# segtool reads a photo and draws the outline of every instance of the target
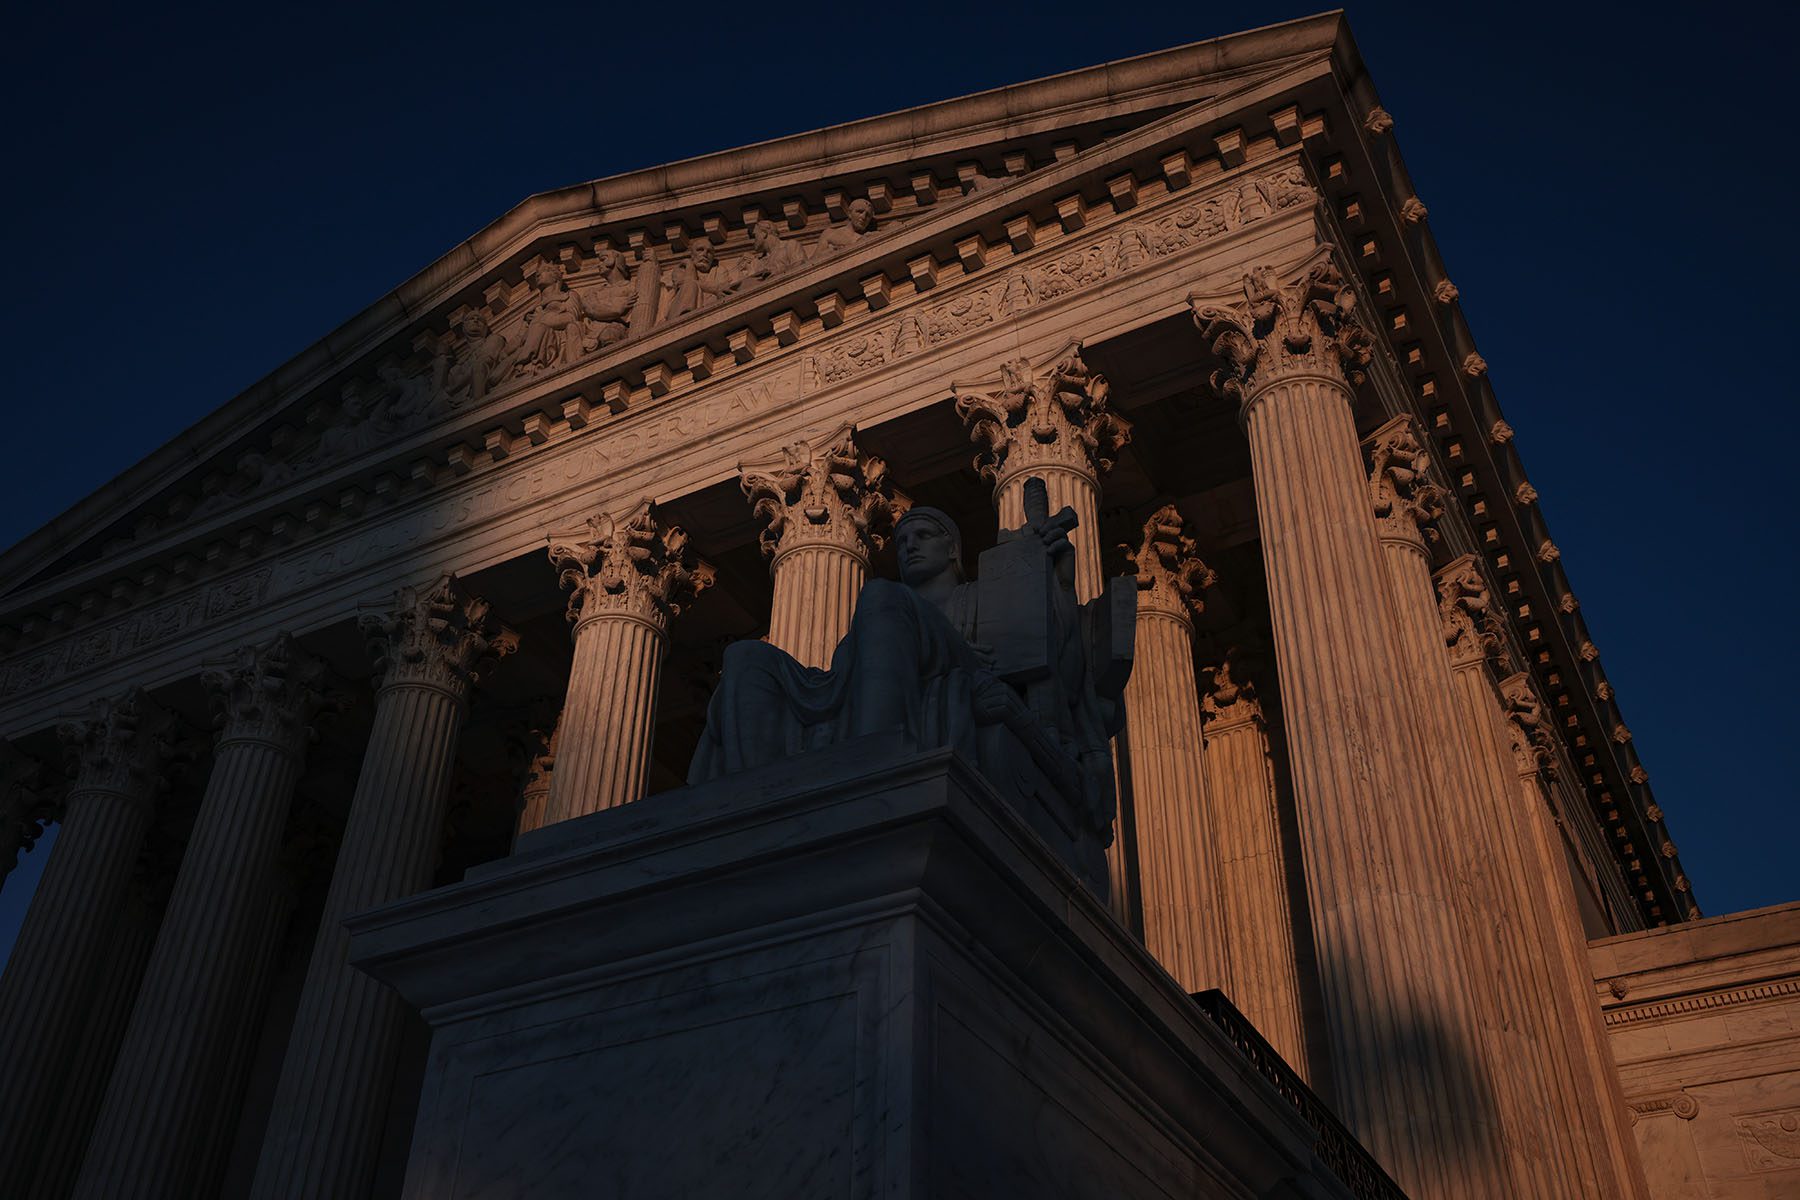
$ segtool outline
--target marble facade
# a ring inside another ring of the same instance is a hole
[[[1135,580],[1137,661],[1111,763],[1120,806],[1108,862],[1112,909],[1068,904],[1053,936],[1106,964],[1072,983],[1020,962],[1005,1003],[1030,1008],[1032,987],[1092,988],[1136,1005],[1030,1083],[1160,1127],[1128,1169],[1229,1195],[1317,1174],[1291,1117],[1268,1106],[1181,997],[1219,992],[1412,1196],[1649,1196],[1588,969],[1586,940],[1683,925],[1701,914],[1379,100],[1342,16],[1326,15],[533,197],[0,560],[0,868],[58,828],[0,995],[0,1194],[28,1196],[422,1196],[447,1129],[450,1030],[480,987],[549,985],[516,972],[499,926],[456,925],[487,957],[464,978],[428,955],[428,909],[488,889],[616,888],[626,869],[604,847],[742,799],[722,781],[683,788],[728,643],[762,637],[810,668],[827,665],[868,579],[895,575],[893,527],[914,504],[954,516],[970,562],[1021,520],[1028,477],[1076,515],[1076,596],[1091,601],[1114,575]],[[670,976],[791,971],[780,1012],[736,983],[773,1078],[799,1021],[853,1078],[886,1031],[833,999],[863,986],[899,1002],[932,979],[867,981],[850,925],[713,968],[680,961],[730,903],[773,923],[772,899],[681,883],[657,903],[580,896],[660,935]],[[1160,1098],[1081,1075],[1143,1058],[1152,1039],[1181,1059],[1157,1086],[1209,1088],[1266,1160],[1201,1169]],[[641,1001],[650,983],[602,979],[631,949],[590,928],[555,952],[598,956],[585,1000],[543,1001],[576,1025]],[[794,1093],[794,1129],[843,1119],[851,1183],[894,1142],[860,1104],[834,1110]],[[944,811],[1005,825],[964,765],[936,764]],[[659,1055],[595,1032],[579,1053],[649,1084]],[[969,887],[1052,887],[1054,872],[1022,859]],[[809,921],[845,902],[808,859]],[[716,1123],[713,1102],[662,1091],[667,1112]],[[943,1168],[977,1195],[999,1188],[989,1166]],[[883,944],[945,937],[892,918]],[[524,922],[519,944],[552,946],[557,925]],[[667,1053],[697,1064],[718,1050],[701,1037]],[[485,1193],[522,1167],[492,1159]],[[481,1102],[507,1120],[509,1082]],[[1023,937],[997,916],[978,936]],[[1059,1161],[1039,1142],[1016,1161]]]

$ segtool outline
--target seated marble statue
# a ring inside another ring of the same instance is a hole
[[[808,667],[765,641],[741,641],[729,646],[688,782],[699,783],[862,735],[898,731],[919,748],[950,747],[962,753],[1100,896],[1107,890],[1104,848],[1110,842],[1116,801],[1109,739],[1123,723],[1122,693],[1131,662],[1137,589],[1127,579],[1110,580],[1105,595],[1082,606],[1075,601],[1072,509],[1048,515],[1044,483],[1034,478],[1026,482],[1026,526],[1001,533],[998,545],[980,555],[978,580],[964,577],[960,533],[950,516],[932,507],[913,507],[897,522],[894,537],[902,579],[868,581],[828,670]]]

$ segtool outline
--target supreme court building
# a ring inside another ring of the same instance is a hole
[[[1114,756],[1118,802],[1104,904],[1071,882],[1046,924],[1128,1022],[1154,1022],[1157,1054],[1123,1051],[1066,1000],[1034,1010],[1069,1062],[1026,1070],[1069,1155],[1061,1195],[1772,1196],[1800,1184],[1800,910],[1703,920],[1643,766],[1395,135],[1342,16],[1330,14],[532,196],[0,559],[0,866],[58,827],[0,989],[0,1195],[26,1197],[577,1195],[486,1176],[471,1141],[508,1144],[505,1119],[463,1136],[458,1182],[431,1184],[459,999],[437,999],[380,932],[501,877],[566,821],[621,837],[630,805],[665,838],[658,794],[684,788],[729,643],[763,638],[810,667],[828,667],[868,578],[896,575],[891,532],[910,507],[942,509],[960,528],[967,562],[1023,521],[1027,477],[1075,512],[1076,595],[1136,580],[1135,649]],[[878,1069],[860,1057],[844,1187],[767,1186],[767,1195],[1038,1195],[920,1165],[922,1184],[867,1148],[894,1134],[862,1119]],[[973,931],[996,995],[1052,994],[1040,960]],[[517,1112],[588,1106],[590,1128],[628,1126],[622,1097],[520,1090]],[[679,1161],[688,1131],[645,1120],[633,1137]],[[1158,1054],[1207,1084],[1180,1103]],[[656,904],[636,901],[631,926],[660,937]],[[1238,1120],[1241,1162],[1207,1140]],[[1106,1101],[1061,1105],[1052,1076]],[[764,1137],[746,1101],[743,1142]]]

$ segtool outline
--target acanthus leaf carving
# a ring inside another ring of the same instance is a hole
[[[1130,440],[1130,425],[1109,408],[1109,388],[1104,377],[1090,370],[1082,357],[1079,342],[1067,347],[1047,368],[1039,369],[1023,356],[1001,364],[999,379],[992,384],[953,384],[957,412],[978,448],[975,465],[981,476],[999,489],[1014,477],[1061,468],[1096,480],[1110,470],[1118,453]]]
[[[0,742],[0,879],[12,870],[21,854],[30,851],[48,826],[61,818],[61,789],[53,785],[41,762],[7,742]]]
[[[1527,673],[1520,672],[1500,682],[1499,690],[1503,713],[1507,720],[1515,768],[1521,776],[1532,776],[1551,769],[1554,763],[1554,737],[1536,688]]]
[[[1189,297],[1193,318],[1221,364],[1211,375],[1213,390],[1242,408],[1266,386],[1292,373],[1327,373],[1357,385],[1373,357],[1375,340],[1359,319],[1357,294],[1333,261],[1330,246],[1322,246],[1296,279],[1282,281],[1273,267],[1253,267],[1242,280],[1242,301],[1233,303],[1198,294]]]
[[[1247,677],[1244,651],[1234,648],[1227,651],[1218,664],[1206,669],[1207,681],[1202,698],[1202,719],[1204,727],[1209,730],[1226,728],[1253,721],[1260,725],[1264,722],[1264,716],[1253,680]]]
[[[1204,611],[1204,592],[1216,583],[1217,574],[1200,559],[1196,540],[1188,534],[1185,521],[1176,507],[1170,503],[1157,509],[1143,526],[1137,545],[1123,547],[1127,559],[1132,565],[1137,585],[1139,613],[1158,612],[1188,620]]]
[[[177,724],[174,716],[151,699],[142,688],[134,688],[122,694],[93,701],[84,715],[61,720],[56,730],[65,750],[71,792],[105,791],[147,801],[168,782],[165,772],[177,752]]]
[[[1438,604],[1442,633],[1452,664],[1461,666],[1497,657],[1503,648],[1498,622],[1493,610],[1486,580],[1473,556],[1465,556],[1444,569],[1437,577]]]
[[[858,450],[854,427],[848,424],[816,443],[802,439],[786,445],[774,457],[739,465],[740,485],[762,527],[758,538],[764,553],[772,558],[796,547],[810,545],[832,546],[865,559],[884,545],[896,519],[908,508],[907,501],[894,493],[884,460]]]
[[[328,670],[323,660],[301,649],[289,634],[282,633],[261,644],[241,647],[229,658],[206,664],[200,678],[207,689],[220,741],[255,740],[269,743],[298,756],[312,736],[312,723],[317,716],[343,707],[343,698],[328,687]]]
[[[714,568],[694,557],[685,529],[662,523],[652,502],[646,500],[622,519],[604,511],[589,518],[581,527],[550,536],[549,555],[563,586],[571,590],[568,617],[577,624],[605,615],[630,615],[664,629],[669,618],[715,581]]]
[[[471,595],[454,575],[443,575],[428,587],[401,587],[392,606],[364,612],[358,619],[376,669],[379,687],[412,686],[435,687],[465,701],[470,688],[500,659],[517,650],[518,636],[495,617],[487,601]]]
[[[1426,543],[1439,540],[1435,523],[1445,512],[1445,491],[1429,478],[1431,460],[1410,418],[1398,418],[1379,429],[1370,443],[1371,472],[1369,478],[1371,504],[1382,538],[1402,541],[1423,549]]]

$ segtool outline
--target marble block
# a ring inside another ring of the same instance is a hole
[[[350,918],[352,962],[397,989],[430,1023],[432,1040],[403,1195],[412,1200],[586,1197],[977,1197],[1350,1196],[1314,1153],[1315,1134],[967,762],[948,750],[920,751],[884,734],[540,829],[521,838],[516,855],[472,871],[467,880]]]

